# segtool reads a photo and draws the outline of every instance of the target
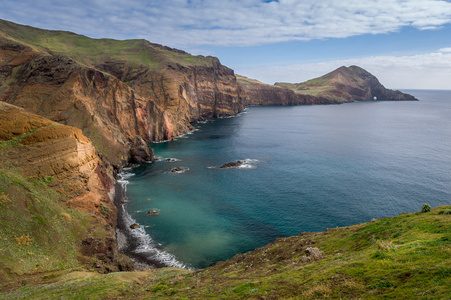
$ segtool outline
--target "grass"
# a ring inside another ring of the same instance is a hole
[[[211,65],[215,59],[211,57],[198,56],[194,56],[182,51],[172,49],[155,44],[150,43],[145,40],[124,40],[102,39],[94,39],[64,31],[56,31],[44,30],[0,20],[0,33],[4,39],[12,40],[17,43],[23,43],[40,52],[52,54],[60,54],[68,56],[80,62],[89,66],[94,66],[109,60],[118,60],[128,62],[131,67],[135,67],[140,65],[148,67],[152,69],[164,69],[169,63],[174,62],[183,65]]]
[[[59,201],[59,195],[44,184],[40,184],[23,178],[18,171],[1,169],[0,174],[0,281],[17,278],[24,275],[58,270],[76,267],[80,265],[78,261],[78,246],[89,223],[88,217],[79,211],[65,208]],[[69,217],[72,222],[67,222]]]
[[[124,273],[101,275],[90,273],[72,273],[54,279],[51,284],[25,286],[9,293],[3,294],[4,299],[26,295],[31,299],[61,298],[76,299],[74,292],[91,299],[121,298],[128,299],[203,299],[207,298],[222,299],[376,299],[447,299],[451,293],[451,216],[441,212],[450,210],[451,206],[435,207],[428,213],[417,212],[346,227],[331,229],[321,233],[304,233],[297,236],[279,239],[274,243],[245,254],[240,254],[229,260],[206,269],[193,272],[179,269],[165,268],[146,272]],[[316,261],[303,261],[306,247],[316,247],[320,249],[323,259]]]

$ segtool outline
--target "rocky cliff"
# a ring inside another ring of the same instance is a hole
[[[104,272],[115,269],[131,269],[131,264],[127,263],[127,259],[117,253],[115,232],[116,220],[116,208],[108,196],[113,186],[96,154],[94,147],[88,138],[84,136],[80,129],[51,121],[41,116],[30,113],[19,107],[0,102],[0,162],[2,166],[1,175],[17,170],[17,178],[12,180],[13,184],[21,182],[18,186],[23,186],[16,191],[3,180],[0,189],[0,194],[5,193],[9,200],[8,208],[0,204],[1,213],[6,213],[10,205],[16,207],[12,213],[21,213],[20,217],[29,216],[25,224],[14,225],[17,220],[14,218],[2,225],[4,231],[2,235],[6,240],[9,234],[19,231],[24,226],[31,226],[26,232],[30,239],[38,239],[46,236],[37,237],[34,231],[38,230],[40,234],[52,226],[52,219],[64,217],[64,227],[72,227],[72,217],[66,212],[51,216],[45,215],[50,210],[60,203],[64,210],[76,209],[84,214],[86,222],[79,227],[81,238],[77,241],[73,241],[76,245],[77,258],[86,263],[92,264]],[[45,202],[27,185],[38,186],[38,183],[49,187],[52,191],[56,191],[57,203],[49,201],[48,206],[40,209],[35,208]],[[37,251],[44,252],[46,248],[37,246]],[[33,226],[33,220],[38,220],[39,227]],[[55,237],[55,243],[63,242]],[[12,247],[2,247],[4,251]],[[32,203],[28,203],[27,198],[31,199]]]
[[[244,109],[241,89],[235,78],[233,70],[221,65],[218,59],[212,57],[192,56],[182,51],[168,48],[141,40],[124,41],[104,40],[95,40],[65,32],[49,31],[23,26],[0,20],[0,100],[19,106],[57,122],[80,128],[91,140],[109,170],[109,174],[130,162],[141,162],[152,159],[152,152],[145,150],[147,142],[171,139],[192,129],[191,122],[206,118],[235,115]]]
[[[281,86],[269,85],[243,76],[237,75],[237,79],[242,87],[246,105],[252,106],[257,105],[303,105],[326,104],[342,103],[335,99],[328,99],[328,98],[302,94],[297,93],[290,89]]]
[[[343,66],[323,76],[301,83],[296,84],[282,83],[275,83],[276,86],[287,88],[301,95],[310,95],[325,98],[332,101],[343,102],[350,102],[360,100],[417,100],[414,96],[398,91],[387,89],[382,85],[376,77],[365,70],[357,66],[353,66],[347,67]]]

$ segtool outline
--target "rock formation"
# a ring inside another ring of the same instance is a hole
[[[233,70],[221,65],[218,59],[212,57],[192,56],[182,51],[168,48],[142,40],[130,41],[130,47],[110,56],[104,56],[104,52],[116,47],[122,47],[121,41],[94,40],[66,32],[45,31],[0,20],[0,100],[13,104],[62,124],[78,127],[89,137],[113,178],[115,170],[131,162],[141,162],[152,159],[152,153],[145,150],[147,142],[171,139],[192,129],[191,122],[208,118],[234,115],[245,109],[240,87],[237,82]],[[73,39],[83,39],[86,44],[92,44],[94,49],[90,57],[78,54],[86,50],[83,46],[73,43]],[[146,53],[142,61],[135,61],[136,56],[127,57],[134,51]],[[19,33],[23,31],[31,31],[35,38],[27,40]],[[53,39],[53,43],[43,46],[43,39]],[[153,57],[153,61],[149,62],[149,57]]]
[[[360,100],[417,100],[414,96],[397,91],[387,89],[379,82],[377,78],[362,68],[355,66],[342,67],[321,77],[313,79],[303,83],[294,84],[286,83],[277,83],[274,85],[269,85],[241,76],[237,76],[239,82],[242,86],[246,105],[295,105],[318,104],[329,104],[349,102]]]
[[[305,95],[312,95],[316,97],[323,97],[331,101],[344,102],[351,102],[359,100],[417,100],[414,96],[397,91],[387,89],[380,83],[376,77],[365,70],[357,66],[353,66],[347,67],[343,66],[325,75],[318,78],[312,79],[303,83],[294,84],[282,83],[275,83],[276,86],[288,88],[298,94]]]
[[[334,99],[329,99],[322,97],[317,97],[310,95],[306,95],[295,93],[293,90],[280,86],[271,85],[260,82],[256,80],[250,79],[243,76],[237,75],[237,79],[243,90],[243,95],[246,105],[250,106],[263,105],[302,105],[325,104],[341,103]]]
[[[101,271],[105,272],[118,266],[118,261],[124,258],[117,252],[115,232],[116,220],[116,209],[107,193],[112,191],[113,185],[97,156],[94,147],[88,138],[83,135],[80,129],[55,123],[41,116],[30,113],[20,108],[0,101],[0,141],[7,141],[14,146],[3,149],[0,158],[0,162],[4,165],[21,170],[22,176],[32,181],[43,180],[57,192],[67,207],[77,209],[93,216],[91,223],[80,246],[80,252],[83,256],[96,258],[95,264]],[[119,263],[119,269],[130,269],[132,265]],[[100,237],[95,232],[100,226],[104,232]]]

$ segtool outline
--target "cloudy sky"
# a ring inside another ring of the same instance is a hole
[[[0,0],[0,19],[47,29],[66,30],[94,38],[134,39],[143,38],[153,42],[185,50],[193,54],[218,56],[222,63],[232,68],[239,74],[271,84],[277,81],[300,82],[322,75],[342,65],[359,65],[378,77],[385,87],[399,89],[451,89],[451,0],[282,0],[276,1],[248,0],[72,0]]]

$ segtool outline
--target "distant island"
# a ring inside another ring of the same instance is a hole
[[[148,142],[169,140],[194,128],[191,124],[211,118],[237,115],[250,105],[299,105],[334,104],[364,100],[417,100],[414,96],[384,88],[374,76],[357,66],[343,67],[321,77],[297,84],[283,83],[269,85],[235,74],[233,70],[221,64],[216,57],[193,56],[183,51],[140,40],[94,39],[68,32],[44,30],[0,20],[0,214],[2,222],[0,234],[0,287],[3,295],[24,294],[44,298],[65,296],[79,288],[79,297],[120,298],[176,297],[201,298],[205,296],[236,298],[253,296],[270,299],[289,297],[345,297],[354,298],[384,295],[409,298],[434,293],[443,296],[449,279],[449,268],[445,267],[448,258],[442,256],[449,244],[449,230],[435,231],[431,224],[449,229],[449,207],[436,208],[427,213],[416,213],[318,233],[304,233],[296,237],[279,239],[272,244],[197,272],[172,268],[140,272],[121,273],[117,276],[103,277],[97,274],[135,270],[131,260],[118,251],[117,214],[120,201],[115,202],[117,175],[124,167],[155,159]],[[402,243],[399,248],[390,241],[397,233]],[[55,283],[56,289],[45,290],[45,283]],[[433,258],[422,255],[425,246]],[[398,268],[399,277],[393,277],[392,268]],[[432,280],[442,284],[433,287]]]

